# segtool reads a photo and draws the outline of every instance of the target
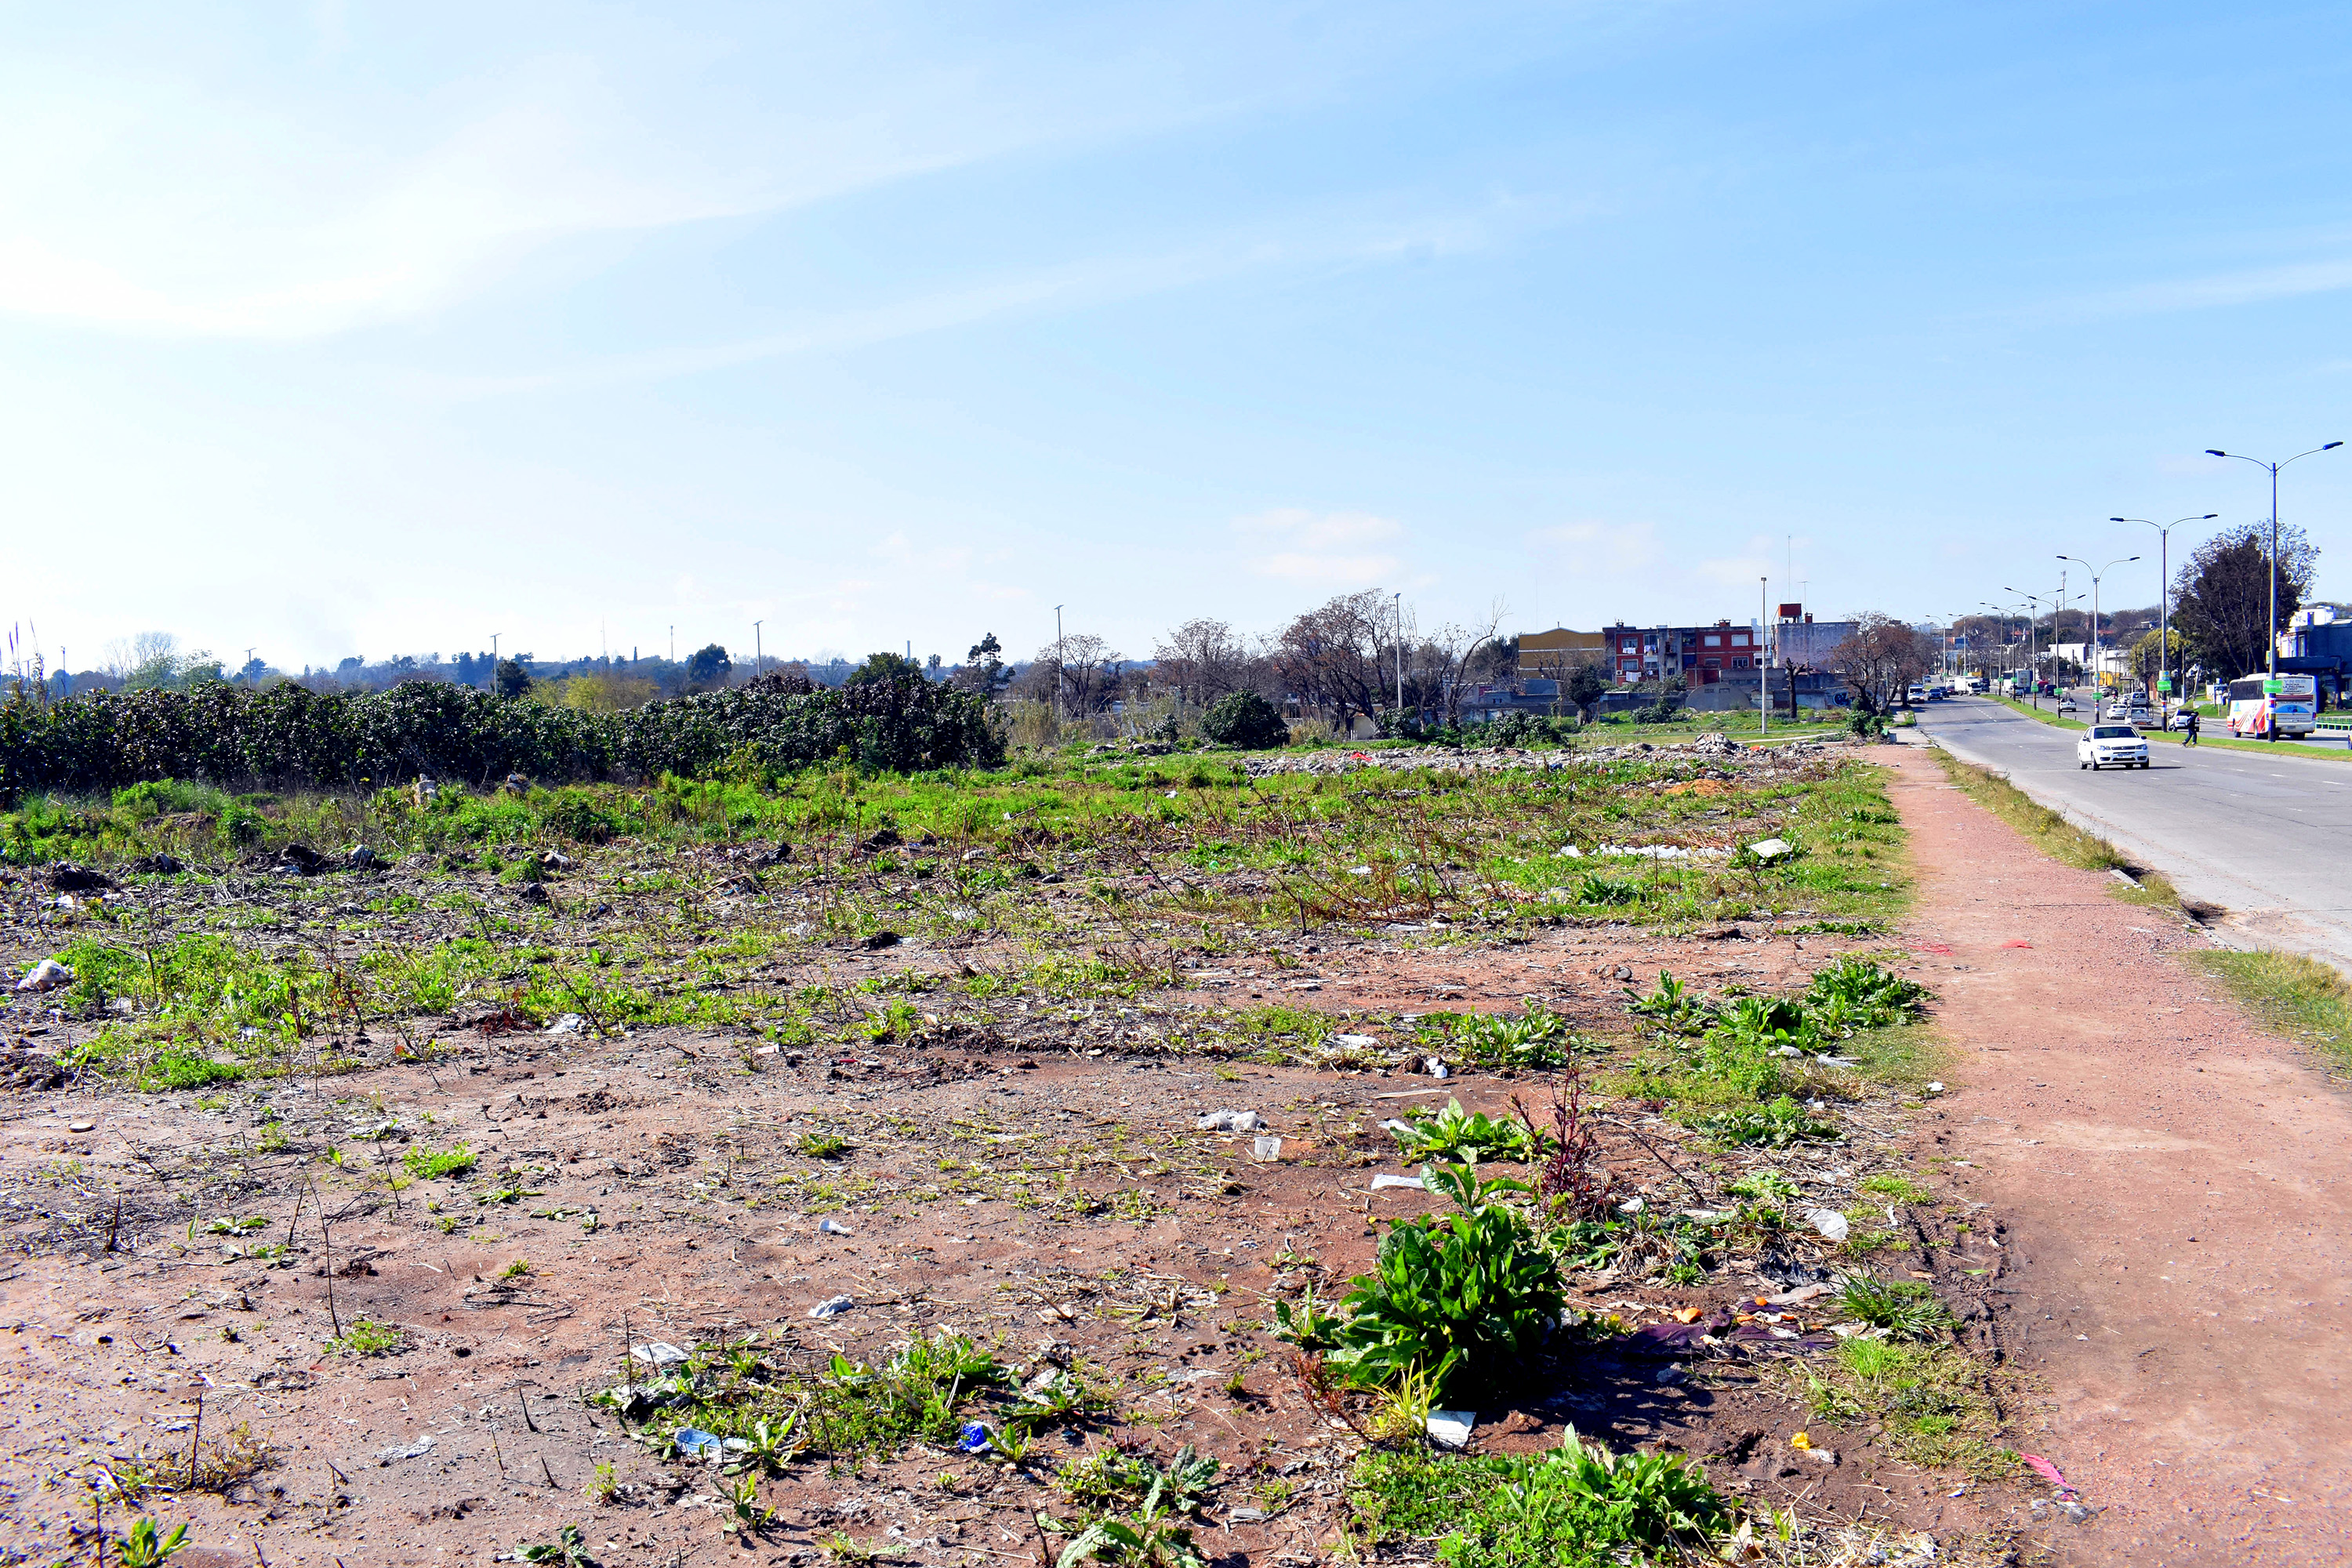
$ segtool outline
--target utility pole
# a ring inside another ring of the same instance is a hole
[[[1757,659],[1759,679],[1759,737],[1769,732],[1769,662],[1763,656],[1762,644],[1769,611],[1769,576],[1759,575],[1759,615],[1755,647],[1751,650]]]
[[[675,628],[674,624],[668,626],[668,661],[675,665],[676,660],[675,645]]]
[[[763,667],[762,621],[755,620],[753,624],[755,631],[755,679]]]
[[[2271,479],[2269,624],[2266,633],[2266,675],[2273,689],[2265,694],[2275,695],[2276,670],[2278,578],[2278,539],[2279,535],[2278,470],[2302,457],[2334,449],[2345,444],[2336,440],[2278,462],[2265,463],[2241,454],[2232,454],[2218,449],[2207,449],[2207,455],[2248,460],[2269,471]]]

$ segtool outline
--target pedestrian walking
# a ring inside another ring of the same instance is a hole
[[[2199,730],[2200,718],[2197,710],[2193,706],[2188,710],[2184,746],[2193,746],[2199,744]]]

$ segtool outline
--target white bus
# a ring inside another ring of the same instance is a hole
[[[2288,674],[2272,678],[2256,675],[2231,682],[2228,688],[2227,726],[2231,734],[2272,740],[2307,735],[2315,730],[2317,700],[2315,678],[2309,675]]]

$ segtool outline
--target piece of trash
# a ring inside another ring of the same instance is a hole
[[[1805,1217],[1817,1232],[1831,1242],[1842,1243],[1847,1239],[1850,1232],[1849,1223],[1843,1215],[1836,1211],[1823,1208],[1816,1208],[1807,1211]]]
[[[1434,1079],[1444,1079],[1449,1077],[1449,1070],[1445,1064],[1433,1058],[1428,1059],[1426,1068],[1428,1075]]]
[[[1923,1092],[1930,1096],[1938,1095],[1946,1091],[1946,1087],[1941,1081],[1931,1081],[1924,1086]]]
[[[1793,1058],[1803,1055],[1801,1048],[1794,1045],[1782,1045],[1775,1049],[1773,1053],[1776,1057],[1786,1058]]]
[[[1329,1036],[1329,1043],[1347,1048],[1369,1048],[1376,1046],[1378,1042],[1375,1037],[1360,1034],[1342,1033]]]
[[[1688,1324],[1697,1321],[1703,1314],[1702,1309],[1695,1306],[1687,1306],[1676,1310],[1670,1314],[1675,1322]]]
[[[1432,1410],[1425,1419],[1425,1428],[1431,1440],[1441,1447],[1462,1448],[1467,1445],[1476,1423],[1476,1411],[1450,1411]]]
[[[71,968],[52,958],[43,960],[30,970],[17,984],[16,989],[21,992],[44,992],[72,984],[75,977]]]
[[[724,1450],[724,1441],[717,1435],[688,1427],[679,1427],[674,1434],[673,1439],[679,1454],[688,1458],[718,1458]]]
[[[1748,852],[1759,860],[1769,861],[1792,854],[1795,847],[1778,837],[1748,845]]]
[[[96,1123],[91,1121],[79,1121],[69,1123],[68,1132],[88,1132],[95,1130]]]
[[[2019,1457],[2027,1466],[2052,1484],[2062,1499],[2070,1499],[2079,1495],[2077,1490],[2053,1462],[2042,1457],[2030,1453],[2021,1453]]]
[[[387,1465],[394,1461],[422,1457],[433,1448],[436,1440],[430,1434],[420,1437],[413,1443],[404,1447],[391,1447],[379,1450],[376,1455],[379,1465]]]
[[[673,1344],[663,1342],[651,1342],[633,1346],[630,1352],[633,1359],[646,1363],[659,1370],[681,1363],[688,1359],[688,1352]]]
[[[1348,874],[1361,877],[1372,875],[1372,868],[1367,865],[1351,868]]]
[[[1254,1132],[1265,1129],[1267,1124],[1256,1111],[1239,1110],[1224,1110],[1201,1116],[1196,1122],[1196,1130],[1234,1132]]]
[[[992,1447],[992,1435],[989,1426],[983,1423],[975,1421],[967,1423],[961,1428],[956,1446],[959,1450],[970,1454],[986,1453]]]
[[[1573,844],[1564,845],[1559,853],[1561,857],[1571,858],[1582,858],[1583,851]]]
[[[1801,1430],[1792,1436],[1789,1442],[1791,1447],[1801,1452],[1812,1449],[1812,1444],[1808,1433]]]
[[[1801,1305],[1832,1292],[1832,1287],[1825,1283],[1816,1281],[1793,1288],[1773,1295],[1759,1299],[1760,1304],[1770,1306]]]
[[[828,1217],[820,1221],[817,1229],[822,1234],[846,1237],[854,1236],[854,1229]]]
[[[570,1036],[585,1034],[586,1025],[583,1017],[577,1014],[565,1014],[556,1019],[547,1026],[544,1033],[552,1036]]]
[[[1376,1174],[1371,1178],[1371,1190],[1378,1191],[1394,1188],[1408,1188],[1426,1190],[1423,1178],[1382,1173]]]
[[[1229,1510],[1226,1517],[1232,1522],[1253,1522],[1264,1520],[1267,1516],[1265,1510],[1254,1507],[1238,1507]]]
[[[1278,1136],[1258,1136],[1254,1141],[1253,1148],[1255,1157],[1263,1161],[1278,1160],[1281,1155],[1284,1140]]]
[[[860,948],[870,951],[884,949],[898,945],[902,940],[899,934],[894,931],[884,930],[873,933],[862,939],[858,944]]]
[[[1645,1205],[1642,1198],[1634,1197],[1618,1205],[1618,1213],[1624,1215],[1634,1215],[1643,1212]]]
[[[1683,1382],[1686,1374],[1679,1366],[1670,1364],[1660,1369],[1654,1376],[1654,1382],[1660,1385],[1670,1385]]]
[[[2011,940],[2000,944],[2003,949],[2015,949],[2031,950],[2032,944],[2021,940]]]
[[[853,1297],[844,1294],[825,1300],[811,1310],[807,1315],[812,1319],[825,1319],[840,1315],[855,1309],[856,1302]]]
[[[2079,1524],[2090,1522],[2099,1510],[2091,1508],[2073,1498],[2056,1500],[2055,1506],[2057,1510],[2071,1521]]]

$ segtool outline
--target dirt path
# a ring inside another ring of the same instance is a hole
[[[2084,1563],[2340,1563],[2352,1554],[2352,1103],[2291,1046],[2260,1031],[2215,987],[2171,954],[2207,943],[2180,922],[2109,898],[2106,876],[2058,865],[1948,784],[1930,753],[1894,752],[1894,797],[1911,833],[1922,889],[1914,931],[1962,1058],[1933,1154],[1953,1161],[1951,1184],[2010,1215],[2011,1281],[2021,1293],[2013,1326],[2021,1364],[2046,1381],[2056,1410],[2042,1448],[2102,1514],[2087,1526],[2053,1525],[2062,1560]]]

